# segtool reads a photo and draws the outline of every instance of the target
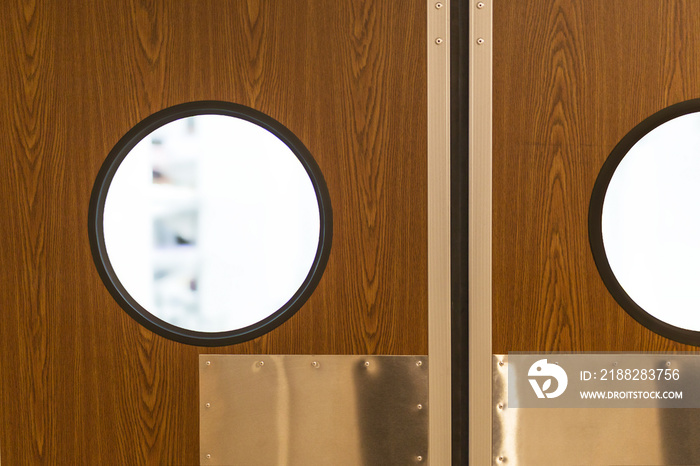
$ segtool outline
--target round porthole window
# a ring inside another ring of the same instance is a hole
[[[92,193],[89,214],[89,234],[93,256],[102,280],[118,303],[141,324],[167,338],[194,345],[219,346],[250,340],[280,325],[301,307],[318,284],[329,256],[332,234],[332,214],[328,191],[321,172],[308,150],[287,128],[270,117],[248,107],[224,102],[205,101],[178,105],[153,114],[130,130],[111,151],[98,174]]]
[[[662,110],[643,121],[625,136],[614,149],[605,163],[594,186],[589,213],[589,237],[594,258],[603,281],[618,303],[635,319],[652,330],[668,338],[687,344],[700,345],[700,99],[680,103]]]

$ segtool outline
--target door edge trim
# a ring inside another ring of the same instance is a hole
[[[451,456],[452,437],[451,382],[451,289],[450,170],[450,0],[427,0],[427,136],[428,266],[428,350],[431,366],[429,377],[429,464],[448,465],[452,463]]]
[[[469,351],[469,464],[492,464],[492,315],[492,88],[492,38],[493,14],[492,1],[480,1],[472,0],[470,8],[469,83],[469,227],[468,269],[469,317],[468,343]]]

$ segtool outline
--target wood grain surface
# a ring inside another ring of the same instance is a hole
[[[9,0],[0,5],[0,149],[0,429],[3,464],[197,464],[199,460],[198,361],[199,353],[370,354],[427,354],[425,13],[423,2],[323,1],[204,1],[193,4],[163,0],[115,0],[106,2]],[[118,307],[101,282],[92,261],[87,232],[88,203],[94,179],[108,152],[127,130],[152,113],[177,103],[207,99],[231,101],[263,111],[291,129],[311,150],[327,180],[334,211],[333,247],[326,272],[314,295],[296,315],[269,334],[241,345],[214,349],[192,347],[166,340],[142,328]]]
[[[590,196],[601,165],[621,138],[643,119],[671,104],[700,96],[700,61],[700,3],[688,1],[631,0],[625,1],[540,0],[533,2],[498,1],[494,8],[493,233],[493,351],[498,354],[513,351],[648,351],[697,350],[660,337],[635,321],[613,299],[597,273],[588,242],[587,219]]]

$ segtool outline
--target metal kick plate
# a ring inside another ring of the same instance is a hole
[[[428,359],[424,356],[412,356],[210,355],[200,355],[200,459],[202,465],[286,466],[397,465],[428,464]]]
[[[493,355],[493,422],[492,465],[685,465],[700,464],[700,409],[684,408],[509,408],[508,403],[508,357],[504,355]]]

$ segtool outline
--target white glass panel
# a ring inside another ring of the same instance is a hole
[[[255,324],[281,308],[297,291],[310,271],[319,244],[320,224],[319,206],[311,180],[297,157],[286,144],[262,127],[241,119],[222,115],[199,115],[174,121],[161,127],[137,144],[120,165],[110,185],[104,208],[104,237],[109,259],[120,282],[137,302],[156,317],[181,328],[205,332],[231,331]]]
[[[672,325],[691,330],[700,330],[700,114],[692,113],[670,120],[650,132],[638,141],[624,157],[612,177],[605,196],[602,218],[602,230],[605,252],[614,275],[624,290],[640,307],[653,316]]]

